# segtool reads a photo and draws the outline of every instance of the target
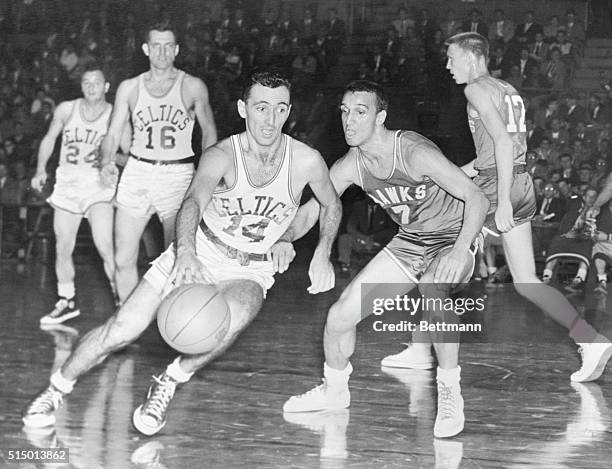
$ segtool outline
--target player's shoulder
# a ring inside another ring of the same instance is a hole
[[[299,158],[310,159],[317,158],[321,156],[318,151],[307,144],[297,139],[290,136],[291,135],[284,134],[287,141],[291,143],[293,154]]]
[[[119,85],[117,89],[117,94],[129,94],[136,91],[139,81],[141,75],[137,75],[137,76],[125,79]]]
[[[191,92],[197,93],[206,92],[207,88],[203,80],[184,71],[183,86],[185,88]]]
[[[73,100],[69,100],[61,102],[56,108],[54,112],[55,117],[64,120],[68,119],[72,114],[79,102],[79,99],[75,99]]]
[[[233,159],[234,152],[233,147],[232,140],[231,136],[224,139],[218,141],[214,144],[210,146],[205,150],[204,155],[207,156],[211,155],[216,158],[227,159]]]
[[[400,142],[402,153],[408,156],[416,152],[417,149],[422,150],[422,149],[436,151],[440,151],[436,144],[426,137],[413,131],[404,130],[400,132]]]

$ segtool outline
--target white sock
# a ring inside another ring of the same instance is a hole
[[[324,376],[326,379],[327,384],[334,387],[339,386],[346,386],[353,370],[352,366],[349,362],[346,368],[342,370],[338,370],[330,367],[324,362]]]
[[[188,382],[191,378],[193,376],[194,372],[189,373],[182,370],[180,366],[180,357],[177,357],[172,363],[168,365],[165,372],[171,378],[176,381],[180,383],[184,383]]]
[[[437,381],[441,381],[447,385],[459,384],[460,378],[461,367],[457,366],[456,368],[450,369],[443,369],[437,366]]]
[[[492,275],[495,274],[498,269],[496,268],[498,267],[487,267],[487,269],[488,275]]]
[[[597,278],[599,283],[600,282],[603,281],[607,283],[607,274],[603,273],[605,274],[598,274]]]
[[[59,296],[67,299],[71,299],[74,298],[75,294],[75,287],[74,282],[69,282],[67,283],[58,283],[57,286],[57,291]]]
[[[62,376],[61,371],[62,370],[58,370],[50,376],[50,383],[56,388],[65,394],[72,392],[74,386],[77,380],[68,380]]]
[[[544,269],[543,272],[543,278],[551,278],[553,273],[551,269]]]
[[[578,278],[583,281],[586,279],[587,273],[587,268],[583,266],[581,266],[578,270],[577,275],[576,273],[576,278]]]

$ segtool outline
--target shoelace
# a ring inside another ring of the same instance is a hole
[[[157,383],[151,396],[147,401],[143,409],[143,413],[147,413],[156,418],[156,420],[162,421],[166,409],[175,392],[176,384],[170,380],[170,378],[164,376],[160,377],[152,376],[153,380]]]
[[[438,413],[444,418],[451,418],[455,413],[455,401],[453,398],[451,387],[447,386],[443,384],[439,383],[438,387],[439,403]]]
[[[51,412],[58,408],[63,399],[62,392],[49,388],[38,397],[30,406],[27,412],[28,414],[32,414],[45,413]]]
[[[55,317],[59,315],[62,311],[68,307],[69,305],[68,301],[66,299],[62,298],[56,303],[54,309],[50,314],[51,317]]]
[[[322,379],[323,383],[308,391],[298,396],[298,398],[302,398],[307,397],[320,392],[323,391],[324,388],[326,384],[324,379]]]

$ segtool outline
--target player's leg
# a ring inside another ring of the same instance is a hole
[[[594,264],[596,269],[597,277],[597,285],[595,288],[595,292],[599,294],[605,295],[607,292],[607,276],[606,272],[607,262],[604,257],[596,256],[594,259]],[[595,254],[595,250],[598,249],[597,244],[594,247],[594,256]]]
[[[137,216],[131,213],[131,211],[118,207],[116,212],[114,229],[115,245],[115,282],[120,302],[124,303],[132,291],[138,283],[138,271],[137,264],[140,239],[149,220],[149,216]]]
[[[142,434],[151,435],[160,431],[166,423],[167,410],[176,390],[177,385],[185,383],[190,379],[197,370],[224,353],[235,341],[243,330],[251,323],[261,308],[263,300],[263,290],[261,285],[254,281],[245,279],[221,282],[216,286],[223,295],[230,309],[230,326],[225,336],[215,349],[206,353],[194,355],[183,355],[172,362],[160,376],[154,378],[154,383],[149,389],[145,402],[135,409],[133,416],[134,425]]]
[[[122,307],[102,325],[92,330],[82,337],[75,349],[62,366],[51,378],[49,387],[37,396],[27,408],[23,420],[26,426],[33,427],[45,427],[55,424],[55,412],[60,405],[65,395],[71,392],[78,378],[96,365],[100,363],[112,352],[124,347],[140,336],[152,321],[161,300],[158,290],[155,289],[144,279]]]
[[[463,431],[465,420],[463,409],[464,403],[461,393],[460,381],[459,350],[459,332],[434,331],[428,333],[435,350],[438,362],[437,375],[438,400],[436,421],[434,427],[434,435],[439,438],[452,437]],[[438,253],[419,281],[419,290],[426,302],[426,306],[423,312],[423,319],[430,324],[443,323],[450,325],[460,323],[458,316],[454,311],[447,311],[441,307],[443,301],[449,297],[452,286],[448,284],[440,284],[434,283],[434,274],[442,256],[452,248],[447,246]],[[475,259],[473,255],[469,255],[469,259],[463,267],[459,283],[465,284],[470,280],[475,264]]]
[[[179,212],[175,212],[172,214],[165,214],[159,217],[163,227],[164,249],[165,249],[173,242],[175,235],[175,230],[176,214]]]
[[[324,333],[324,350],[325,354],[324,375],[324,384],[304,394],[291,397],[282,408],[286,412],[298,412],[349,407],[350,395],[348,388],[348,382],[352,369],[349,360],[354,351],[356,339],[356,326],[363,318],[371,313],[370,307],[362,309],[362,298],[387,298],[403,294],[411,290],[415,284],[408,276],[405,269],[400,267],[399,260],[395,259],[388,249],[384,249],[371,260],[368,264],[348,285],[337,302],[329,310]]]
[[[589,381],[597,379],[602,374],[607,362],[612,355],[612,344],[581,317],[567,299],[559,291],[548,285],[543,284],[536,276],[531,239],[531,224],[527,222],[517,226],[510,231],[502,235],[504,249],[508,265],[518,292],[545,312],[556,321],[568,329],[570,337],[579,345],[583,360],[581,369],[570,376],[573,381]]]
[[[55,207],[53,224],[56,241],[56,256],[55,267],[57,279],[57,285],[58,299],[54,308],[51,312],[40,319],[41,324],[57,324],[78,316],[80,313],[76,302],[74,281],[75,277],[75,270],[72,255],[74,250],[77,232],[82,219],[82,215],[72,213]]]
[[[114,281],[115,277],[114,242],[113,237],[114,213],[114,206],[110,203],[99,203],[92,205],[88,211],[88,221],[90,225],[94,244],[103,262],[105,272],[110,282],[114,293],[115,289]]]

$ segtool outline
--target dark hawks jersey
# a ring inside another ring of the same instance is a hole
[[[475,80],[485,85],[492,100],[501,117],[512,140],[513,146],[513,160],[515,165],[525,163],[526,143],[525,106],[521,97],[513,86],[501,80],[488,76],[484,76]],[[480,170],[496,166],[494,141],[487,131],[476,109],[468,103],[467,107],[469,126],[473,137],[476,154],[475,169]]]
[[[430,147],[438,148],[432,142],[417,133],[408,131],[397,131],[395,137],[392,172],[387,179],[378,179],[366,168],[362,155],[357,153],[357,167],[360,180],[360,185],[370,198],[386,210],[389,215],[400,227],[400,232],[418,235],[421,241],[439,236],[456,235],[460,230],[463,218],[464,203],[449,194],[430,179],[416,180],[409,175],[404,162],[411,159],[414,152],[418,152],[419,148]],[[409,143],[403,150],[401,141]]]

